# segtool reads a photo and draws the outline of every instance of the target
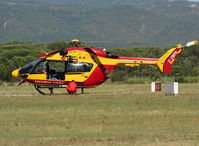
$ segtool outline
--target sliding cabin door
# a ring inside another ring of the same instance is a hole
[[[66,64],[66,62],[64,61],[53,61],[49,60],[47,63],[47,79],[50,80],[65,80],[65,76],[66,68],[65,70]]]

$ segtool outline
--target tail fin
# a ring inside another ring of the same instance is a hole
[[[161,72],[167,73],[171,73],[171,66],[175,61],[178,57],[182,51],[183,46],[180,44],[175,48],[173,48],[168,51],[157,61],[157,65],[159,68]],[[194,45],[198,43],[196,39],[195,41],[189,42],[186,44],[186,48],[187,47]]]

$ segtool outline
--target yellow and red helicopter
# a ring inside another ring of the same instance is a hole
[[[78,47],[80,44],[85,43],[75,39],[69,43],[72,47],[46,54],[41,53],[42,55],[41,57],[28,63],[22,67],[13,71],[12,76],[16,78],[24,78],[22,83],[26,81],[33,84],[38,92],[41,94],[46,94],[39,89],[44,88],[49,88],[51,94],[53,94],[53,88],[66,88],[71,82],[75,82],[77,88],[81,88],[83,93],[83,88],[88,88],[95,87],[105,82],[114,72],[118,65],[132,66],[149,65],[157,66],[161,72],[166,73],[171,73],[171,66],[175,61],[182,51],[184,47],[188,47],[194,45],[198,43],[197,40],[188,43],[184,46],[180,44],[173,48],[167,51],[162,57],[158,58],[147,58],[129,57],[125,57],[117,56],[105,50],[101,50],[89,47],[85,48]]]

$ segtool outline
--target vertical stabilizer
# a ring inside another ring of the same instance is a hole
[[[160,58],[157,62],[157,66],[158,66],[161,72],[166,73],[171,73],[171,66],[175,61],[178,57],[182,51],[183,49],[182,50],[183,46],[180,44],[175,47],[177,48],[173,48],[169,50],[161,57]],[[198,43],[198,41],[196,40],[194,41],[188,42],[185,47],[189,47],[194,45]]]

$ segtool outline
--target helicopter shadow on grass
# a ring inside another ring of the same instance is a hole
[[[77,93],[73,94],[63,93],[55,93],[51,94],[49,93],[45,93],[47,94],[43,94],[43,96],[58,96],[62,95],[66,96],[64,95],[71,96],[76,96],[79,95],[77,96],[84,95],[88,95],[91,93]],[[42,94],[38,94],[38,96],[42,96]],[[34,94],[34,96],[35,96],[35,95]]]

